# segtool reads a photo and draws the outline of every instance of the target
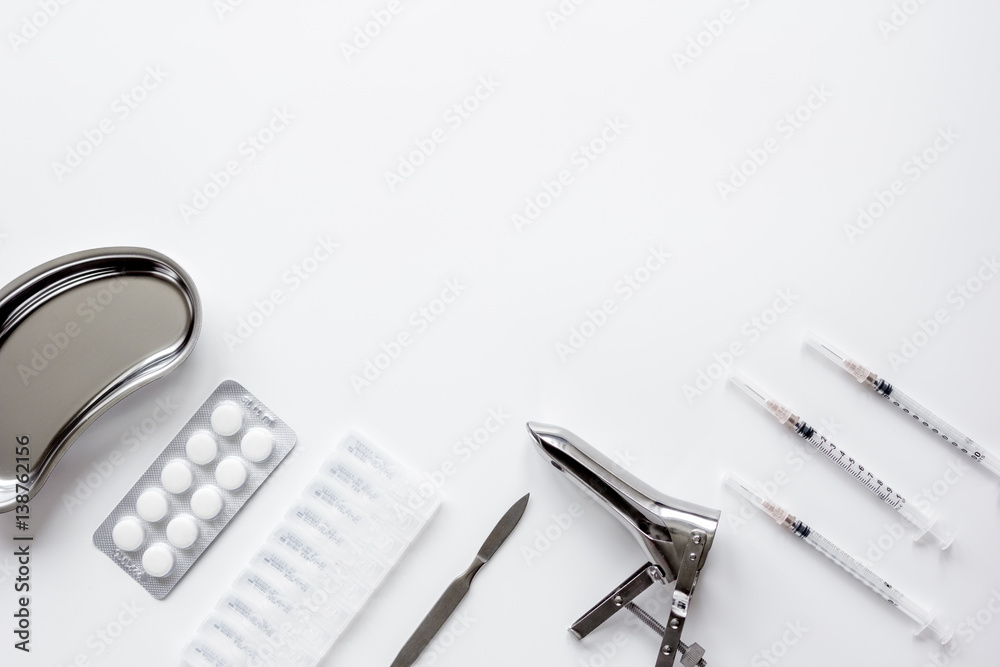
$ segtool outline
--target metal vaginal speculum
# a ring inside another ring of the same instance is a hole
[[[566,475],[623,523],[637,540],[649,560],[620,585],[575,622],[569,630],[581,640],[624,607],[635,614],[647,625],[663,637],[655,667],[672,667],[679,653],[683,667],[705,667],[704,649],[696,643],[688,645],[681,641],[681,635],[688,613],[691,599],[714,539],[720,517],[719,511],[674,498],[659,492],[620,468],[576,435],[560,427],[530,422],[527,427],[543,455],[557,469]],[[667,624],[662,625],[634,603],[635,598],[653,584],[665,585],[675,582]]]

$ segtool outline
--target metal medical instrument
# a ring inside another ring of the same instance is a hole
[[[715,537],[720,512],[662,494],[612,463],[609,459],[574,434],[560,427],[531,422],[526,425],[544,457],[608,510],[626,526],[637,540],[648,558],[646,563],[571,626],[570,631],[581,640],[622,608],[627,608],[663,636],[655,667],[672,667],[678,654],[684,654],[679,663],[685,667],[705,667],[704,649],[696,643],[688,645],[681,642],[681,636],[697,581]],[[675,581],[670,612],[664,627],[632,603],[635,598],[654,583],[664,585]]]
[[[769,499],[757,488],[728,471],[724,478],[725,484],[794,535],[807,543],[854,577],[871,590],[900,610],[918,624],[917,635],[926,630],[942,644],[946,644],[952,637],[953,630],[947,623],[919,605],[815,530]]]
[[[124,397],[178,367],[191,354],[200,334],[202,315],[200,299],[191,277],[171,259],[153,250],[130,247],[110,247],[78,252],[48,262],[28,271],[0,290],[0,453],[0,514],[21,506],[41,488],[64,453],[89,425]]]
[[[928,534],[934,537],[942,549],[949,548],[954,538],[952,533],[906,501],[904,497],[885,482],[865,465],[849,455],[837,445],[818,433],[815,429],[785,406],[775,400],[739,373],[732,372],[728,378],[769,412],[782,424],[787,427],[847,473],[869,491],[898,513],[918,530],[915,541]]]
[[[982,465],[996,476],[1000,477],[1000,457],[979,445],[896,387],[811,332],[807,332],[805,342],[814,349],[852,375],[856,380],[887,400],[898,409],[929,430],[943,441],[954,447],[973,460]]]
[[[528,502],[530,494],[526,494],[509,509],[494,528],[480,549],[471,565],[450,584],[402,648],[390,667],[408,667],[414,663],[469,591],[474,577],[509,536],[521,518]]]

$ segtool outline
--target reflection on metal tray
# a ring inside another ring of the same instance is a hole
[[[140,248],[118,247],[85,251],[62,257],[31,270],[0,290],[0,513],[15,509],[17,496],[27,487],[29,498],[43,485],[56,462],[86,427],[124,396],[173,370],[190,354],[198,338],[202,317],[199,296],[188,274],[170,259],[154,251]]]

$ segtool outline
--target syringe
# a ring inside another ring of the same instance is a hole
[[[1000,457],[981,446],[885,380],[811,332],[807,332],[805,342],[833,362],[851,374],[855,379],[886,399],[893,405],[932,432],[944,442],[948,443],[975,461],[981,464],[996,476],[1000,477]]]
[[[936,524],[934,520],[909,504],[903,496],[885,483],[869,469],[825,437],[816,432],[813,427],[738,373],[734,371],[730,373],[729,379],[743,390],[777,419],[779,423],[783,424],[846,472],[869,491],[895,510],[919,531],[914,539],[918,540],[926,534],[932,535],[940,544],[942,550],[950,546],[955,536],[950,531]]]
[[[917,604],[897,589],[815,530],[766,497],[760,490],[728,471],[724,478],[725,484],[788,530],[794,535],[802,539],[887,601],[899,609],[918,624],[917,635],[927,629],[941,644],[945,644],[952,638],[953,630],[949,624]]]

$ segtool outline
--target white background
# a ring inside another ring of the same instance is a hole
[[[710,665],[771,665],[761,651],[774,649],[785,665],[894,664],[992,665],[1000,645],[1000,624],[964,625],[952,659],[911,635],[912,624],[808,548],[759,517],[739,526],[740,503],[719,485],[724,469],[782,483],[776,497],[920,602],[938,605],[958,622],[982,612],[1000,588],[997,485],[985,470],[968,467],[957,486],[942,481],[957,456],[800,343],[812,328],[866,361],[987,446],[998,448],[995,414],[1000,287],[974,278],[997,249],[997,5],[985,2],[729,2],[589,1],[552,27],[557,1],[493,3],[402,2],[389,24],[348,60],[343,49],[386,3],[246,2],[227,12],[207,0],[166,3],[68,1],[46,20],[36,0],[9,0],[0,14],[0,147],[0,281],[7,282],[39,263],[76,250],[107,245],[143,245],[170,255],[191,273],[202,296],[206,324],[194,355],[177,372],[120,402],[77,440],[33,502],[32,654],[12,649],[12,558],[0,556],[2,664],[173,665],[195,630],[345,430],[356,427],[418,469],[432,473],[452,461],[441,512],[326,658],[326,665],[387,665],[441,591],[464,568],[501,513],[526,490],[532,493],[527,514],[460,608],[471,626],[435,656],[437,665],[653,665],[658,639],[622,618],[579,643],[564,629],[643,562],[638,546],[610,516],[592,504],[550,544],[538,540],[581,495],[537,456],[522,424],[531,418],[568,427],[665,493],[721,509],[725,516],[696,595],[684,638],[706,646]],[[247,385],[299,433],[298,453],[249,503],[167,599],[157,603],[92,545],[91,533],[220,380],[231,377]],[[959,533],[950,552],[887,537],[896,516],[823,459],[790,465],[797,440],[734,388],[716,380],[690,401],[683,392],[734,343],[743,344],[736,365],[912,497],[938,486],[933,506]],[[167,397],[181,408],[77,505],[65,499]],[[414,339],[369,387],[356,391],[351,381],[401,331]],[[465,461],[453,446],[483,424],[492,408],[510,416],[478,453]],[[717,187],[771,137],[778,150],[725,200]],[[439,127],[446,140],[392,190],[385,177]],[[563,169],[573,180],[528,226],[512,221]],[[453,279],[465,287],[459,298],[422,332],[410,322]],[[630,299],[615,285],[644,265],[651,245],[672,255]],[[180,212],[231,159],[241,170],[196,216]],[[225,339],[276,289],[285,299],[245,342]],[[276,108],[295,117],[252,161],[239,147],[269,124]],[[849,226],[897,178],[905,189],[869,227],[851,236]],[[572,355],[558,349],[609,298],[616,310]],[[296,288],[287,273],[312,255],[320,236],[340,247]],[[457,128],[444,115],[478,89],[480,77],[493,77],[495,88]],[[578,151],[615,119],[624,129],[583,171]],[[74,169],[59,168],[104,118],[114,126]],[[913,160],[950,128],[949,149],[914,180]],[[142,612],[109,646],[98,639],[133,602]],[[947,317],[931,337],[919,332],[938,309]],[[793,305],[776,318],[768,310],[783,290]],[[0,538],[10,546],[14,518],[2,516]],[[953,290],[971,280],[976,296],[960,302]],[[120,96],[145,98],[123,118]],[[805,120],[790,134],[782,119],[798,112]],[[140,91],[147,67],[166,73]]]

